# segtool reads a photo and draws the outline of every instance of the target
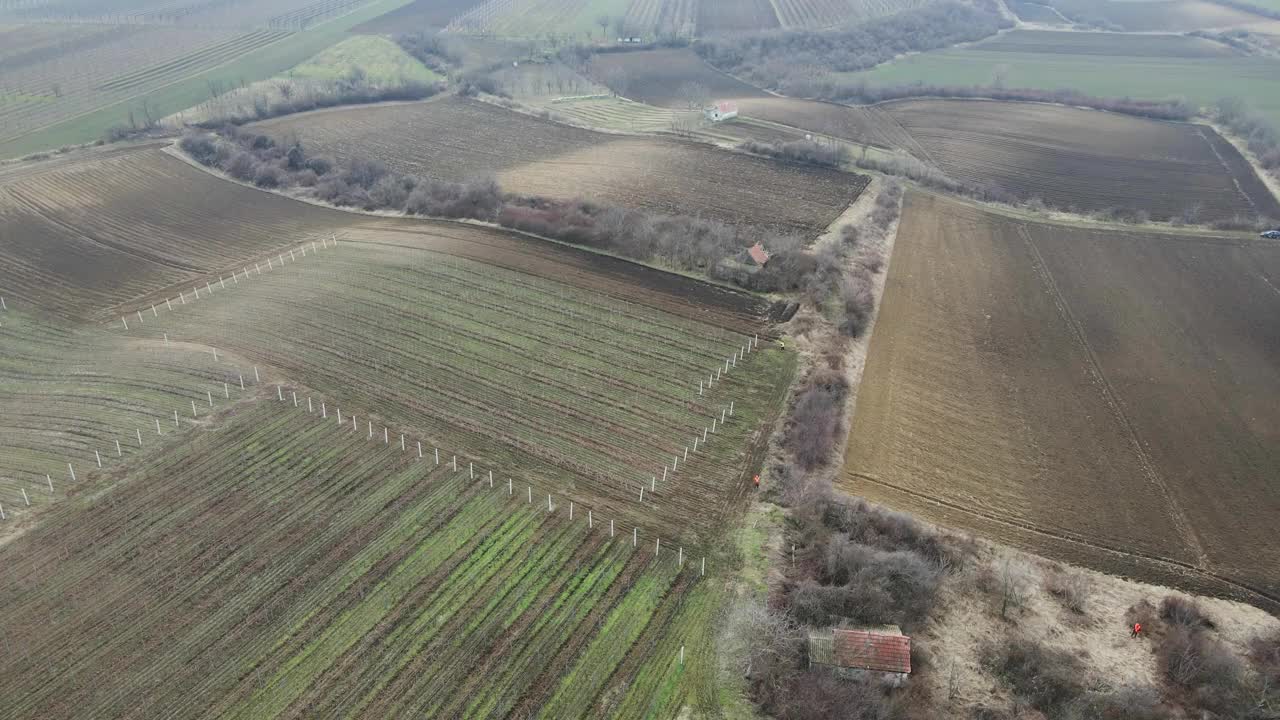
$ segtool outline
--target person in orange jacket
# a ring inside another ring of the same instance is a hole
[[[1142,627],[1141,623],[1135,622],[1131,629],[1131,638],[1136,638],[1140,635]]]

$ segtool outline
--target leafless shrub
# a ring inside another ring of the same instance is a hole
[[[385,175],[376,181],[369,191],[370,197],[378,207],[400,211],[404,210],[410,193],[416,188],[417,180],[411,176],[403,176]]]
[[[841,284],[840,297],[843,311],[843,315],[839,327],[842,332],[851,337],[860,337],[869,325],[873,316],[875,304],[873,292],[869,282],[846,278]]]
[[[749,140],[738,144],[738,149],[755,154],[815,166],[841,168],[850,162],[850,153],[845,146],[818,142],[810,140],[798,140],[773,143]]]
[[[225,168],[227,174],[237,179],[248,181],[252,179],[257,171],[257,164],[253,156],[247,152],[242,151],[235,154]]]
[[[1059,716],[1060,720],[1173,720],[1177,717],[1172,710],[1161,703],[1160,695],[1154,688],[1144,687],[1128,687],[1112,692],[1089,692],[1064,707]]]
[[[1051,717],[1057,717],[1071,703],[1075,702],[1085,692],[1083,664],[1075,656],[1046,646],[1024,635],[1014,634],[1005,638],[990,641],[981,649],[980,658],[984,667],[995,676],[1008,684],[1018,698],[1037,710]]]
[[[1280,691],[1280,631],[1274,631],[1270,635],[1256,637],[1251,640],[1249,647],[1249,657],[1260,676],[1268,680],[1276,689]]]
[[[273,165],[262,164],[257,167],[253,177],[253,182],[255,186],[265,188],[276,188],[283,184],[285,174],[280,168]]]
[[[1192,692],[1199,704],[1219,707],[1232,705],[1244,686],[1242,664],[1227,647],[1204,631],[1180,625],[1170,629],[1157,649],[1158,664],[1162,673],[1173,685]]]
[[[831,451],[838,443],[844,411],[843,404],[848,394],[848,386],[843,374],[819,370],[812,373],[798,394],[783,441],[784,446],[792,452],[798,464],[807,471],[831,461]]]
[[[1087,576],[1082,573],[1063,570],[1055,570],[1045,575],[1043,583],[1044,589],[1067,609],[1077,614],[1084,615],[1091,585]]]
[[[1203,612],[1199,605],[1194,600],[1178,595],[1168,595],[1161,601],[1159,617],[1170,625],[1190,629],[1213,628],[1214,624]]]

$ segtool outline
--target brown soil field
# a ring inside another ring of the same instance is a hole
[[[780,23],[770,0],[700,0],[698,7],[697,28],[700,35],[723,33],[745,32],[771,29],[780,27]]]
[[[624,71],[628,80],[626,97],[660,107],[685,107],[685,101],[677,95],[679,87],[687,81],[704,85],[715,99],[769,98],[768,93],[721,72],[706,64],[693,51],[683,48],[597,54],[591,58],[590,73],[597,79],[603,79],[607,70],[614,68]]]
[[[447,26],[451,20],[480,4],[483,0],[416,0],[409,4],[352,28],[351,33],[382,34],[397,34],[407,32],[419,32],[431,29],[441,29]]]
[[[1101,20],[1130,32],[1185,32],[1199,29],[1245,27],[1259,31],[1274,32],[1274,27],[1279,24],[1264,17],[1203,0],[1163,0],[1155,2],[1127,2],[1123,0],[1049,0],[1048,4],[1058,9],[1067,17]]]
[[[1087,230],[1023,222],[930,195],[909,195],[850,433],[842,488],[955,527],[969,529],[1061,560],[1251,602],[1274,612],[1280,607],[1280,543],[1273,529],[1280,507],[1274,479],[1280,476],[1280,407],[1273,401],[1280,393],[1280,335],[1271,320],[1280,309],[1280,245],[1259,240]]]
[[[241,267],[242,262],[342,229],[354,216],[303,204],[220,180],[162,152],[156,145],[147,145],[80,158],[11,166],[0,174],[0,259],[0,287],[29,306],[71,318],[112,317],[114,306],[218,271]]]
[[[614,136],[566,126],[464,98],[448,98],[441,101],[296,115],[255,125],[260,131],[282,136],[294,132],[314,152],[346,159],[357,157],[377,158],[398,171],[457,181],[492,175],[509,192],[567,199],[580,198],[677,214],[697,215],[809,235],[824,229],[860,192],[866,181],[861,176],[743,156],[694,143],[662,138]]]
[[[909,100],[881,105],[927,150],[927,158],[953,178],[978,184],[994,185],[1022,196],[1036,196],[1055,207],[1091,211],[1119,208],[1148,211],[1154,219],[1175,216],[1190,206],[1200,206],[1202,219],[1225,219],[1238,214],[1280,217],[1280,206],[1238,152],[1206,126],[1153,121],[1110,113],[1044,104],[957,100]]]
[[[893,116],[877,107],[857,107],[825,102],[771,96],[764,98],[747,98],[738,101],[741,115],[791,126],[804,130],[850,141],[885,148],[901,148],[922,156],[924,152]]]

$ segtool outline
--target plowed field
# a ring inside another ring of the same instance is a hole
[[[780,27],[780,23],[770,0],[698,0],[697,30],[700,35],[707,35],[721,33],[747,32],[772,29]]]
[[[1280,372],[1274,362],[1280,343],[1273,319],[1280,310],[1280,244],[1241,239],[1091,231],[1016,221],[936,197],[916,194],[908,198],[850,436],[843,486],[848,490],[1055,556],[1107,570],[1241,598],[1270,609],[1280,608],[1280,543],[1272,529],[1280,507],[1274,479],[1280,476],[1279,410]]]
[[[189,292],[193,280],[243,266],[242,262],[315,237],[328,236],[354,219],[350,214],[329,211],[218,180],[150,146],[68,162],[15,166],[0,176],[0,259],[0,287],[26,307],[71,318],[115,317],[115,306],[166,287],[183,286]]]
[[[1240,155],[1209,127],[1180,123],[1164,123],[1109,113],[1043,104],[948,100],[915,100],[889,103],[882,106],[926,150],[927,158],[955,179],[997,186],[1021,196],[1037,196],[1052,206],[1090,211],[1119,208],[1148,211],[1155,219],[1176,216],[1188,207],[1199,206],[1201,219],[1222,219],[1236,215],[1280,217],[1280,206]]]
[[[564,126],[473,100],[450,98],[434,102],[296,115],[256,125],[261,131],[276,134],[296,133],[312,151],[341,158],[374,157],[399,171],[452,180],[492,176],[509,192],[567,199],[582,198],[670,213],[707,216],[736,224],[749,224],[809,235],[824,229],[862,190],[864,178],[836,171],[774,162],[726,152],[700,144],[655,138],[620,137]]]
[[[716,70],[701,60],[693,51],[686,49],[664,49],[641,51],[598,54],[592,57],[590,69],[593,76],[599,79],[612,69],[621,70],[628,79],[626,97],[657,106],[685,108],[687,102],[678,94],[682,83],[691,82],[705,86],[714,99],[736,99],[752,97],[770,97],[765,92]]]

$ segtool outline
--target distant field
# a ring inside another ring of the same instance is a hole
[[[1060,25],[1064,23],[1064,19],[1048,5],[1027,0],[1009,0],[1008,6],[1022,21],[1027,22],[1054,24]]]
[[[879,17],[922,7],[936,0],[777,0],[776,6],[780,23],[784,28],[799,28],[822,29],[845,23],[861,22]]]
[[[182,63],[200,53],[181,41],[169,42],[165,47],[175,47],[189,53],[179,57],[179,65],[155,66],[134,63],[132,70],[144,67],[164,76],[162,86],[141,86],[119,91],[120,95],[101,103],[88,103],[70,119],[51,118],[49,124],[0,142],[0,158],[16,157],[65,145],[90,142],[100,138],[109,127],[127,123],[131,113],[141,121],[141,102],[143,98],[156,119],[196,105],[209,97],[209,82],[218,83],[228,87],[269,77],[288,69],[344,38],[350,28],[405,4],[409,0],[373,0],[351,13],[292,34],[253,50],[242,48],[217,61],[223,64],[212,67],[208,64],[190,66]],[[175,31],[190,32],[194,30],[157,27],[144,27],[145,32]],[[90,63],[91,67],[112,69],[119,75],[121,66]],[[282,31],[254,31],[254,37],[261,37],[261,33]],[[154,62],[154,55],[147,55],[147,63]]]
[[[1080,32],[1078,41],[1059,32],[1013,31],[991,42],[996,46],[989,49],[987,43],[908,56],[865,72],[845,75],[875,84],[898,84],[920,82],[943,85],[989,85],[999,75],[1006,86],[1052,90],[1066,87],[1098,96],[1158,99],[1181,96],[1206,106],[1225,96],[1241,97],[1280,125],[1280,61],[1264,57],[1204,57],[1203,42],[1193,39],[1159,40],[1117,34],[1087,35]],[[1141,49],[1141,54],[1130,54],[1129,45]],[[1114,49],[1104,54],[1109,43]]]
[[[391,84],[403,82],[431,83],[440,77],[407,53],[391,40],[382,37],[361,35],[344,40],[291,69],[288,73],[290,77],[315,80],[336,80],[347,76],[358,67],[372,84]]]
[[[697,25],[698,34],[702,36],[720,33],[745,32],[772,29],[780,26],[780,22],[770,0],[699,0],[698,6]]]
[[[1265,31],[1280,27],[1280,22],[1203,0],[1157,0],[1143,1],[1121,0],[1045,0],[1046,4],[1053,6],[1067,17],[1092,23],[1101,22],[1110,29],[1137,32],[1161,31],[1166,32],[1184,32],[1201,29],[1244,27]]]
[[[1280,575],[1273,560],[1280,551],[1272,520],[1280,510],[1274,485],[1280,466],[1274,428],[1280,425],[1280,372],[1273,361],[1280,339],[1271,320],[1279,310],[1280,245],[1251,238],[1212,238],[1088,230],[1021,222],[937,197],[911,194],[906,206],[852,426],[842,488],[949,525],[974,530],[1058,558],[1280,608]]]
[[[625,95],[632,99],[662,107],[685,107],[685,100],[680,97],[679,88],[687,82],[705,86],[713,99],[735,99],[753,97],[768,97],[767,93],[710,67],[689,49],[664,49],[659,50],[597,54],[591,58],[590,72],[595,77],[602,80],[611,69],[624,73],[628,83]]]
[[[409,4],[354,27],[352,31],[357,33],[380,34],[397,34],[407,32],[422,32],[432,29],[442,29],[448,25],[451,20],[480,4],[482,0],[414,0]]]
[[[601,42],[610,37],[611,32],[616,37],[612,20],[602,29],[597,22],[598,17],[623,18],[628,11],[630,0],[487,0],[454,18],[447,29],[452,32],[467,34],[494,35],[502,37],[540,37],[550,34],[571,38],[580,42]]]
[[[1117,208],[1142,209],[1158,219],[1177,216],[1187,207],[1199,206],[1201,218],[1208,220],[1244,216],[1280,217],[1280,206],[1240,154],[1209,127],[1179,123],[1164,123],[1097,111],[1042,104],[954,100],[910,100],[882,105],[926,151],[927,159],[958,180],[1000,187],[1019,195],[1039,197],[1052,206],[1082,210]]]
[[[672,213],[697,214],[730,222],[773,227],[783,231],[812,234],[826,227],[861,192],[865,179],[847,173],[762,160],[675,140],[615,136],[568,127],[465,98],[448,98],[424,103],[315,113],[279,118],[252,126],[269,133],[296,133],[313,151],[340,157],[375,157],[397,170],[455,181],[493,175],[507,191],[569,199],[580,197]]]

